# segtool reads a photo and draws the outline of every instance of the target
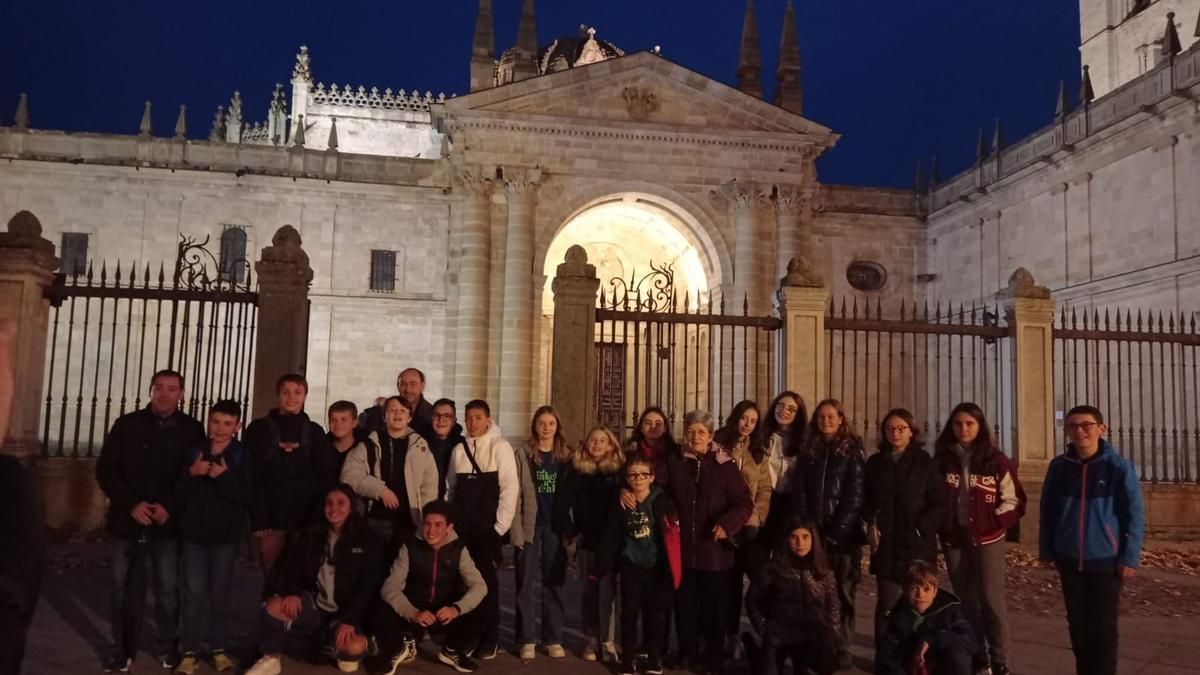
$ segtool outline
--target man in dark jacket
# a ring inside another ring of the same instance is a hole
[[[487,586],[464,543],[454,532],[454,517],[450,505],[441,499],[426,504],[423,511],[422,536],[408,540],[401,549],[381,590],[383,601],[378,607],[372,628],[379,642],[380,651],[388,660],[383,669],[390,675],[401,665],[416,660],[417,643],[426,630],[445,634],[444,646],[438,659],[460,672],[474,672],[475,664],[466,654],[479,639],[482,630],[475,611],[487,594]]]
[[[433,415],[433,406],[424,397],[426,382],[425,374],[420,369],[409,367],[399,373],[396,383],[398,395],[410,404],[413,411],[412,428],[423,436],[430,432]],[[382,396],[376,404],[368,408],[360,415],[358,432],[360,440],[372,431],[381,431],[384,426],[384,407]]]
[[[173,668],[178,664],[178,547],[175,517],[178,511],[174,493],[175,482],[182,470],[184,453],[205,439],[204,430],[200,423],[177,408],[183,397],[183,377],[175,371],[163,370],[152,376],[149,407],[119,417],[105,439],[96,468],[97,482],[109,500],[107,531],[113,537],[112,552],[113,591],[112,609],[113,652],[104,663],[105,672],[127,672],[135,654],[145,595],[147,565],[152,566],[159,642],[158,655],[161,666]]]
[[[1139,565],[1144,529],[1143,507],[1139,479],[1131,462],[1118,454],[1103,437],[1107,431],[1101,411],[1093,406],[1079,406],[1069,410],[1064,427],[1071,441],[1065,453],[1050,461],[1040,502],[1040,558],[1059,568],[1072,645],[1079,673],[1105,675],[1117,672],[1118,609],[1121,587]]]

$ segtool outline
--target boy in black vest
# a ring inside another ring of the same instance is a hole
[[[404,544],[382,588],[383,603],[378,608],[373,628],[381,651],[389,660],[383,669],[389,675],[393,675],[400,665],[415,660],[417,640],[426,632],[445,631],[445,645],[439,654],[439,660],[460,672],[475,672],[475,665],[466,654],[478,640],[480,629],[473,611],[486,595],[487,587],[464,544],[454,532],[454,519],[449,504],[441,499],[426,504],[423,512],[422,539],[413,539]]]

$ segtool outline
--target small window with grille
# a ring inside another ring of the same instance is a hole
[[[247,235],[245,229],[239,226],[227,225],[221,236],[220,244],[219,275],[221,282],[244,283],[248,264],[246,259]]]
[[[62,234],[60,250],[61,265],[60,269],[65,274],[74,276],[86,274],[88,257],[89,234],[68,232]]]
[[[381,292],[395,292],[396,278],[397,252],[386,250],[371,250],[370,279],[370,290]]]

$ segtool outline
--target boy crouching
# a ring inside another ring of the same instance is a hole
[[[375,623],[375,632],[381,653],[390,658],[383,670],[390,675],[401,665],[416,660],[417,642],[425,632],[445,632],[445,643],[437,658],[461,673],[475,672],[475,665],[467,656],[470,647],[478,641],[480,629],[472,613],[487,593],[486,585],[464,544],[454,532],[454,519],[450,505],[441,499],[427,504],[423,509],[422,540],[414,539],[404,544],[382,588],[383,603],[379,606]]]
[[[958,598],[947,590],[938,589],[937,569],[925,561],[917,561],[909,569],[904,586],[904,595],[888,615],[886,630],[878,642],[876,673],[883,675],[971,675],[972,658],[978,649],[977,639],[962,612]]]

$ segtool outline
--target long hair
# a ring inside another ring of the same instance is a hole
[[[675,452],[680,445],[674,438],[668,421],[669,419],[664,410],[658,406],[648,406],[641,413],[631,434],[629,445],[633,450],[640,450],[642,444],[646,440],[641,426],[647,415],[654,413],[659,415],[664,420],[664,432],[661,438],[662,450],[669,452]]]
[[[830,398],[818,403],[808,424],[806,442],[802,447],[803,452],[808,456],[814,456],[817,448],[823,446],[828,446],[831,450],[845,448],[852,444],[846,441],[858,442],[857,437],[850,428],[847,422],[844,408],[839,400]],[[821,408],[826,406],[834,408],[839,417],[839,426],[833,437],[827,440],[818,428],[817,417],[820,412]]]
[[[350,511],[344,524],[333,553],[335,560],[347,546],[356,546],[369,532],[365,518],[360,512],[359,504],[360,499],[347,484],[342,483],[328,489],[321,493],[322,516],[312,530],[320,537],[320,541],[324,541],[331,529],[330,525],[323,515],[324,502],[332,492],[340,492],[348,498],[350,505]]]
[[[625,454],[622,450],[614,433],[606,426],[598,425],[591,428],[575,452],[572,462],[574,468],[581,474],[614,474],[620,471],[625,461]],[[612,449],[608,456],[598,462],[593,459],[587,449],[587,440],[596,432],[602,432],[607,438]]]
[[[978,434],[966,449],[968,457],[968,468],[972,473],[984,475],[995,474],[997,470],[996,456],[999,451],[995,443],[990,426],[982,409],[974,402],[962,402],[952,410],[935,443],[936,452],[935,457],[939,462],[939,466],[944,466],[954,455],[954,447],[959,444],[954,432],[953,420],[960,413],[967,414],[975,420],[978,426]]]
[[[829,574],[831,570],[822,542],[819,529],[815,522],[801,517],[793,515],[789,517],[786,523],[778,549],[773,561],[784,567],[810,566],[816,577],[822,578]],[[808,555],[803,558],[798,558],[790,549],[790,536],[795,529],[807,529],[812,536],[812,546]]]
[[[889,453],[893,450],[885,430],[889,419],[894,417],[900,419],[910,428],[912,435],[907,449],[923,450],[924,444],[921,432],[917,425],[913,414],[907,408],[893,408],[884,415],[880,424],[877,448],[880,452]]]
[[[780,402],[785,398],[791,398],[796,402],[798,409],[794,421],[790,428],[790,436],[788,444],[783,448],[783,454],[788,457],[794,457],[798,455],[805,437],[805,423],[808,417],[807,408],[803,398],[796,392],[786,389],[774,398],[766,412],[766,421],[759,421],[763,429],[763,436],[768,443],[774,434],[780,431],[780,425],[775,415],[775,411]]]
[[[563,433],[561,419],[555,408],[549,405],[543,405],[536,410],[531,419],[530,426],[530,433],[528,444],[532,458],[536,463],[541,464],[541,453],[538,449],[537,421],[542,416],[548,414],[554,418],[556,426],[554,436],[552,440],[552,458],[554,462],[559,463],[568,462],[571,458],[571,452]]]
[[[725,424],[714,433],[714,440],[721,445],[731,450],[736,446],[740,438],[739,424],[741,419],[747,411],[753,411],[758,416],[758,420],[748,439],[747,448],[755,464],[761,464],[765,455],[765,448],[764,437],[762,433],[763,423],[762,415],[756,403],[751,400],[744,400],[736,404],[726,419]]]

